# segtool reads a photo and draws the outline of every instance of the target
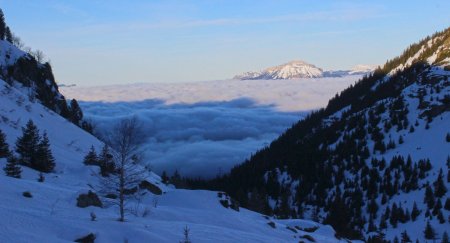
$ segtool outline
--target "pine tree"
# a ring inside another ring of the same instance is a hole
[[[115,165],[113,159],[113,157],[109,150],[109,147],[105,144],[103,147],[101,152],[98,157],[98,161],[100,165],[101,173],[102,176],[107,176],[111,173],[114,173],[115,169]]]
[[[84,159],[83,163],[86,165],[99,165],[99,160],[96,153],[94,146],[92,145],[88,153],[84,158]]]
[[[36,169],[43,172],[52,172],[55,166],[55,160],[52,154],[50,147],[50,143],[46,132],[44,132],[43,137],[39,144],[36,152],[36,156],[33,165],[32,163],[32,168]]]
[[[10,154],[9,146],[8,145],[6,141],[6,135],[0,129],[0,158],[7,158]]]
[[[12,44],[13,42],[13,36],[11,31],[9,27],[6,27],[5,34],[5,40]]]
[[[414,222],[418,216],[419,216],[421,212],[420,211],[417,207],[416,202],[414,202],[412,211],[411,212],[411,218]]]
[[[434,193],[436,197],[440,198],[445,195],[445,194],[447,191],[447,189],[444,182],[443,177],[443,172],[442,167],[439,172],[438,178],[436,180],[433,184],[434,184]]]
[[[434,207],[432,211],[432,213],[435,217],[436,216],[442,207],[442,204],[440,199],[437,199]]]
[[[36,154],[37,149],[39,142],[40,137],[39,136],[39,131],[34,124],[32,120],[29,120],[26,125],[27,126],[22,128],[22,132],[23,132],[22,136],[17,139],[16,144],[16,151],[19,155],[19,162],[24,165],[30,166]]]
[[[406,230],[402,232],[401,235],[401,243],[405,243],[412,242],[409,236],[406,231]]]
[[[381,215],[380,224],[378,227],[380,230],[385,229],[387,228],[386,217],[383,215],[382,217]]]
[[[448,232],[444,232],[442,238],[441,243],[450,243],[449,237],[447,233]]]
[[[447,209],[445,210],[450,211],[450,198],[447,197],[444,207],[444,209]]]
[[[163,183],[167,184],[169,181],[169,177],[167,176],[167,172],[165,171],[164,170],[161,176],[161,179]]]
[[[397,237],[398,236],[395,236],[393,242],[394,243],[399,243],[399,241]]]
[[[367,207],[367,209],[371,216],[374,216],[372,217],[376,218],[378,209],[378,205],[375,199],[373,197]]]
[[[4,168],[5,174],[8,176],[16,178],[21,178],[21,169],[16,158],[12,155],[8,156],[8,157],[6,166]]]
[[[375,232],[377,229],[376,225],[374,224],[373,217],[371,216],[369,216],[369,219],[367,231],[370,232]]]
[[[2,9],[0,9],[0,40],[4,40],[5,39],[6,25],[5,19]]]
[[[437,214],[437,219],[438,219],[440,224],[441,224],[445,223],[445,219],[443,215],[442,210],[439,210]]]
[[[424,235],[426,239],[435,239],[435,231],[431,225],[429,221],[427,221],[426,227],[424,231]]]
[[[425,203],[426,203],[429,209],[432,209],[435,203],[435,199],[434,194],[430,185],[427,185],[425,193],[424,202]]]
[[[76,99],[72,99],[70,103],[70,119],[72,122],[73,123],[79,126],[81,121],[83,117],[83,114],[81,109]]]

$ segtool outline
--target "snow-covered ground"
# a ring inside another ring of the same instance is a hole
[[[170,84],[142,84],[90,87],[64,87],[60,89],[66,97],[78,99],[87,118],[93,120],[99,133],[107,131],[120,119],[130,116],[137,116],[141,122],[146,139],[143,149],[147,158],[158,173],[166,170],[170,174],[177,169],[184,175],[209,177],[226,172],[233,166],[243,161],[252,153],[269,143],[302,117],[304,112],[325,106],[330,98],[340,91],[352,84],[361,76],[354,75],[340,78],[328,78],[285,80],[229,80]]]
[[[38,172],[22,166],[22,179],[11,178],[0,172],[0,214],[2,218],[0,225],[0,242],[12,242],[16,243],[29,242],[71,242],[90,233],[96,234],[96,242],[180,242],[183,238],[183,228],[187,226],[190,230],[189,236],[193,243],[209,242],[298,242],[302,236],[308,235],[318,242],[338,242],[331,227],[304,220],[276,220],[241,208],[239,212],[222,206],[217,192],[199,190],[195,191],[174,189],[172,186],[161,183],[158,175],[148,172],[147,179],[161,188],[164,193],[158,196],[148,192],[139,204],[134,200],[130,205],[138,215],[128,214],[126,222],[118,222],[117,208],[113,207],[100,208],[91,206],[83,209],[75,206],[79,194],[85,193],[98,185],[97,167],[84,165],[82,161],[90,146],[94,145],[98,150],[103,144],[92,136],[43,106],[36,101],[32,102],[18,89],[11,87],[0,79],[0,129],[6,134],[8,143],[12,149],[16,140],[28,120],[32,119],[41,132],[47,131],[51,144],[51,148],[56,160],[55,173],[45,174],[45,182],[37,182]],[[93,211],[97,217],[96,221],[91,221],[90,215]],[[33,196],[29,199],[21,194],[26,191]],[[7,159],[0,159],[0,167],[4,167]],[[313,228],[315,232],[307,232],[300,229]]]

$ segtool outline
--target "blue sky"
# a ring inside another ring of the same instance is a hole
[[[296,59],[302,59],[325,69],[345,69],[357,64],[380,64],[397,55],[410,44],[436,31],[450,26],[450,1],[356,1],[294,1],[280,0],[276,1],[220,0],[179,1],[135,0],[124,1],[114,0],[79,0],[75,1],[51,0],[30,1],[26,0],[0,0],[8,24],[27,46],[42,50],[51,61],[57,80],[61,83],[75,83],[79,85],[98,85],[143,82],[176,82],[226,79],[244,71],[257,70]]]

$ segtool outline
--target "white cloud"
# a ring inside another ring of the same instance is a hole
[[[302,117],[305,111],[324,106],[333,95],[355,81],[357,77],[333,78],[290,80],[265,80],[245,81],[233,80],[170,84],[137,84],[124,86],[82,87],[62,88],[64,95],[85,101],[80,103],[87,117],[96,122],[98,131],[109,132],[116,122],[125,117],[136,116],[142,125],[145,141],[142,147],[147,160],[159,174],[163,169],[171,173],[177,168],[183,175],[209,177],[226,172],[235,165],[242,162],[258,149],[269,143]]]

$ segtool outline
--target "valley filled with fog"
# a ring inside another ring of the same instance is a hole
[[[112,128],[121,119],[134,116],[138,118],[144,137],[142,148],[144,160],[158,173],[166,170],[170,176],[176,169],[184,176],[210,178],[218,174],[227,172],[235,165],[242,162],[258,149],[267,145],[293,124],[306,115],[308,111],[325,106],[330,98],[362,77],[357,75],[336,78],[311,78],[288,80],[228,80],[184,83],[170,83],[160,84],[156,83],[89,87],[61,87],[60,91],[68,98],[74,98],[78,100],[84,112],[84,117],[93,122],[96,133],[100,136]]]

